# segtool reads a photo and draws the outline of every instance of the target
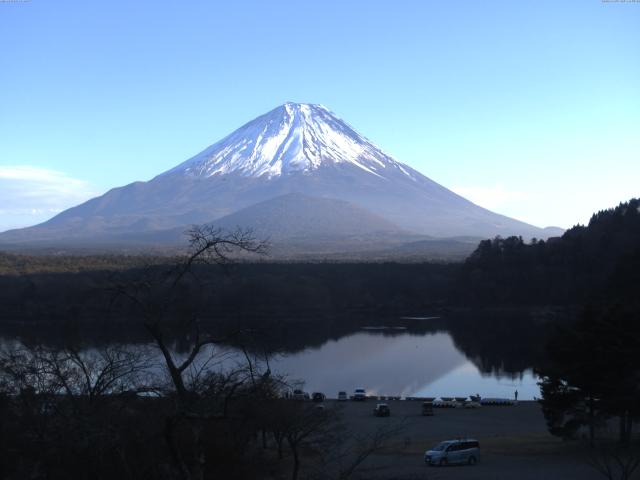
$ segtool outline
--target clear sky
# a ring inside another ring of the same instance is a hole
[[[148,179],[172,167],[248,121],[286,101],[322,103],[394,157],[483,206],[540,226],[585,223],[592,212],[640,195],[640,2],[591,0],[513,1],[334,0],[312,1],[130,1],[0,0],[0,229],[37,223],[63,209],[115,186]]]

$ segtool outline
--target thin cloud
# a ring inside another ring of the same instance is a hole
[[[0,231],[8,229],[36,224],[46,220],[63,210],[83,202],[96,195],[95,189],[86,181],[72,177],[63,172],[31,166],[0,166]]]

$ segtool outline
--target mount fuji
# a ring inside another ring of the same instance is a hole
[[[539,228],[487,210],[465,199],[388,155],[322,105],[286,103],[246,124],[186,161],[146,182],[137,182],[117,188],[70,209],[39,225],[0,234],[0,242],[18,244],[92,245],[115,243],[180,244],[180,233],[193,224],[211,223],[226,227],[254,227],[258,235],[264,234],[286,243],[287,239],[311,243],[329,239],[380,239],[382,244],[436,237],[485,237],[516,235],[545,238],[559,231]]]

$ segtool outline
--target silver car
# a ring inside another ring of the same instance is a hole
[[[442,442],[432,449],[426,451],[424,459],[426,464],[444,466],[450,464],[465,464],[474,465],[480,460],[480,450],[479,441],[472,439],[459,439],[457,440],[450,440]]]

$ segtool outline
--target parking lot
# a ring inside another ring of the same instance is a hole
[[[452,408],[434,409],[434,416],[421,416],[421,401],[388,401],[391,411],[390,417],[374,417],[373,410],[376,400],[339,402],[328,400],[327,407],[338,406],[341,410],[344,424],[349,430],[360,433],[372,434],[381,426],[398,426],[400,430],[384,451],[369,457],[360,473],[366,478],[397,479],[502,479],[545,480],[578,478],[584,480],[601,478],[586,462],[586,458],[577,445],[566,443],[548,434],[544,418],[538,403],[526,401],[513,406],[486,406],[476,409]],[[479,440],[481,447],[481,461],[474,466],[426,467],[423,461],[423,452],[443,440],[467,437]]]

